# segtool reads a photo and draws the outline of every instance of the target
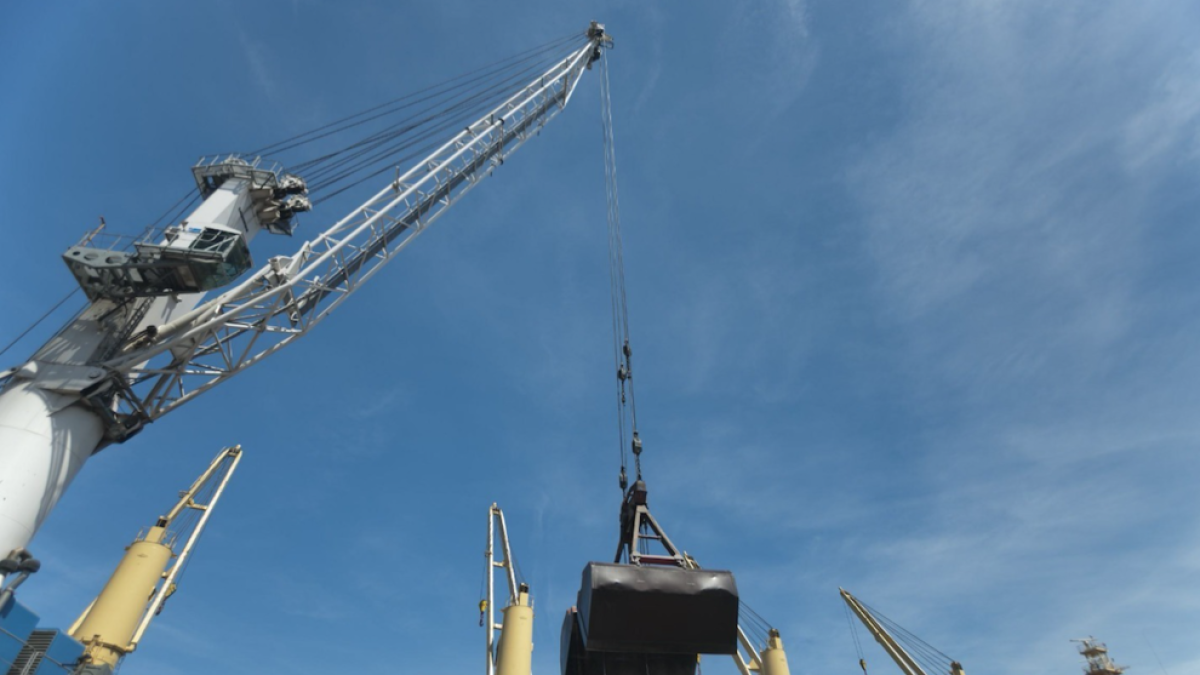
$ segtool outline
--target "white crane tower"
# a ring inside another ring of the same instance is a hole
[[[236,281],[251,266],[248,244],[259,231],[291,235],[295,213],[310,209],[305,181],[257,157],[224,156],[203,160],[192,169],[203,201],[184,220],[126,249],[101,246],[95,231],[63,256],[88,297],[89,305],[25,362],[0,373],[0,560],[25,553],[24,549],[88,458],[108,444],[123,442],[148,424],[296,340],[317,324],[567,105],[581,76],[612,42],[602,24],[591,23],[580,46],[410,168],[387,181],[376,194],[291,255],[277,257],[211,300],[204,293]]]

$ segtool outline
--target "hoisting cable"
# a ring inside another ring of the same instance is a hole
[[[852,638],[854,643],[859,665],[862,670],[864,675],[867,675],[867,670],[865,658],[857,630],[857,626],[848,605],[843,604],[843,608],[845,613]]]
[[[406,119],[401,127],[377,134],[353,145],[363,146],[346,156],[325,165],[310,174],[311,193],[319,193],[361,172],[375,168],[375,172],[357,177],[353,182],[324,197],[328,198],[394,168],[397,164],[414,159],[441,145],[446,131],[463,126],[466,120],[473,119],[496,106],[527,82],[528,78],[542,71],[558,58],[544,63],[538,63],[509,75],[504,79],[457,102],[451,101],[438,103],[443,107],[423,110],[424,117]],[[431,141],[401,159],[394,156],[399,152],[411,148],[423,141]],[[430,123],[435,123],[424,129],[419,128]]]
[[[577,31],[506,58],[496,63],[475,69],[444,81],[418,90],[309,130],[245,153],[252,156],[270,153],[279,153],[337,133],[407,107],[415,102],[372,116],[370,114],[407,101],[422,94],[428,94],[442,88],[456,88],[468,85],[488,77],[495,71],[504,69],[514,61],[535,53],[540,53],[560,46],[566,42],[578,39],[582,33]],[[428,96],[419,100],[428,100]]]
[[[739,624],[747,634],[760,649],[765,649],[770,638],[771,624],[744,602],[739,599]]]
[[[167,223],[173,223],[200,198],[199,192],[193,188],[184,193],[182,197],[173,205],[166,210],[156,219],[145,227],[142,234],[137,238],[140,240],[144,239],[151,235],[157,227],[165,221]],[[171,213],[175,214],[167,218]]]
[[[439,120],[445,123],[448,112],[462,107],[492,92],[505,89],[512,80],[524,73],[544,70],[543,65],[548,65],[549,61],[542,59],[523,69],[507,75],[505,79],[492,80],[491,85],[474,91],[469,90],[444,100],[436,101],[405,118],[393,123],[387,127],[341,149],[295,165],[296,170],[306,170],[333,158],[358,148],[364,148],[331,164],[323,164],[317,172],[327,172],[332,168],[343,166],[351,160],[362,156],[386,142],[433,120]],[[463,101],[450,105],[457,97],[465,97]],[[413,104],[437,97],[431,96],[413,103]],[[450,124],[457,124],[456,120]]]
[[[269,154],[284,161],[291,173],[303,174],[311,194],[328,199],[383,173],[394,170],[401,163],[418,159],[441,145],[446,131],[463,125],[497,106],[554,63],[577,51],[587,37],[584,33],[575,32],[472,71],[254,150],[247,155]],[[340,147],[293,160],[281,155],[332,137],[342,137],[352,130],[358,130],[359,135]]]
[[[149,234],[172,213],[176,214],[166,222],[171,223],[178,219],[186,209],[190,208],[200,196],[198,192],[193,189],[184,194],[177,202],[166,210],[154,221],[148,225],[139,239],[145,238]],[[56,303],[39,318],[3,347],[0,351],[0,357],[26,336],[80,291],[80,287],[76,287]],[[128,248],[132,248],[132,244]]]
[[[629,446],[634,457],[636,481],[642,479],[640,460],[642,445],[638,430],[632,368],[632,359],[624,269],[616,172],[615,147],[612,117],[608,67],[608,59],[603,54],[600,59],[601,82],[602,130],[604,138],[604,151],[610,283],[613,336],[613,349],[617,380],[617,407],[620,461],[619,485],[623,492],[628,486],[626,452],[626,421],[631,432]]]
[[[33,323],[2,348],[0,348],[0,355],[2,355],[27,335],[64,304],[73,297],[81,289],[77,287],[65,296]]]
[[[860,602],[893,637],[899,643],[908,651],[910,656],[929,673],[941,672],[950,673],[953,659],[892,620],[860,601]]]
[[[562,58],[560,53],[509,73],[487,86],[427,106],[413,115],[323,158],[321,164],[310,174],[310,186],[313,193],[322,193],[354,176],[353,181],[322,197],[327,199],[387,171],[391,171],[400,163],[419,157],[441,145],[445,131],[463,126],[469,121],[494,108],[526,84],[528,80]],[[401,158],[394,157],[398,152],[416,147],[423,141],[427,144]],[[310,165],[306,163],[298,166],[302,169]]]
[[[359,122],[320,136],[323,137],[407,108],[422,103],[434,101],[422,109],[364,138],[341,149],[295,164],[293,168],[299,170],[307,169],[359,147],[403,133],[405,124],[419,119],[418,124],[442,117],[438,112],[420,119],[421,114],[448,103],[438,98],[446,95],[451,101],[456,96],[472,94],[472,89],[467,89],[462,94],[454,93],[452,97],[448,95],[477,81],[485,79],[493,84],[481,90],[477,88],[475,92],[485,91],[498,88],[495,83],[497,76],[506,73],[512,73],[523,63],[533,60],[532,64],[526,66],[518,72],[530,72],[536,70],[544,70],[544,66],[558,59],[559,54],[555,53],[548,56],[538,55],[524,58],[505,67],[490,71],[479,77],[441,92],[423,97],[391,111],[370,117]]]

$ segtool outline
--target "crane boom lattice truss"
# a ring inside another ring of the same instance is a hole
[[[111,375],[105,382],[114,389],[124,413],[154,420],[298,339],[316,325],[426,229],[463,195],[487,176],[567,105],[582,73],[609,39],[595,23],[589,31],[589,42],[461,132],[413,168],[395,178],[387,186],[290,257],[275,257],[240,285],[161,328],[154,342],[102,364]]]

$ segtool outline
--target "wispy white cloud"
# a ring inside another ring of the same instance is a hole
[[[246,65],[253,80],[266,99],[275,105],[280,105],[282,101],[281,97],[282,89],[278,80],[273,73],[269,63],[269,57],[266,46],[262,43],[252,38],[244,31],[239,31],[239,39],[245,58]]]
[[[1152,93],[1142,108],[1125,124],[1125,150],[1131,170],[1136,170],[1155,160],[1164,158],[1174,162],[1181,160],[1194,160],[1200,147],[1200,52],[1196,52],[1173,61],[1156,82]]]
[[[347,414],[352,418],[362,420],[379,416],[409,403],[412,397],[411,393],[399,385],[395,385],[384,389],[368,392],[366,396],[359,397],[358,401],[351,404]]]
[[[641,61],[645,72],[639,76],[641,85],[631,107],[634,114],[639,113],[656,92],[658,83],[663,71],[662,33],[667,24],[667,17],[661,7],[653,3],[635,3],[639,14],[639,22],[643,25],[649,39],[644,41],[649,53]]]
[[[989,661],[1004,658],[1013,670],[1075,666],[1065,639],[1107,630],[1127,637],[1136,626],[1165,625],[1150,597],[1173,596],[1175,622],[1194,619],[1200,598],[1177,587],[1195,562],[1200,518],[1171,508],[1183,486],[1166,476],[1197,469],[1185,450],[1200,442],[1191,396],[1200,374],[1161,297],[1188,306],[1196,293],[1158,279],[1158,254],[1171,229],[1155,223],[1157,200],[1166,181],[1196,175],[1195,144],[1200,98],[1192,51],[1183,33],[1149,20],[1153,8],[1075,3],[1047,8],[1024,3],[922,4],[908,5],[886,38],[916,56],[899,83],[904,106],[893,132],[868,145],[849,174],[848,186],[862,207],[865,249],[879,271],[878,297],[898,335],[916,423],[928,427],[919,457],[922,497],[910,522],[864,547],[863,556],[878,563],[857,581],[878,595],[877,605],[908,608],[915,619]],[[1014,662],[977,635],[988,624],[1024,646]],[[956,616],[975,611],[976,630],[961,630],[935,608]],[[1191,655],[1176,638],[1170,648],[1177,659]],[[1187,333],[1200,326],[1186,317]]]
[[[800,95],[813,72],[819,53],[810,33],[807,3],[803,0],[771,0],[767,2],[735,4],[729,6],[733,15],[727,24],[728,30],[717,40],[722,57],[718,72],[721,90],[733,101],[739,98],[764,104],[767,117],[778,115]],[[756,111],[746,110],[752,116]]]

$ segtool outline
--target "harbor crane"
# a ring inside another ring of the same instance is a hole
[[[304,336],[548,123],[569,103],[580,78],[613,42],[601,23],[592,22],[545,71],[507,86],[503,100],[404,171],[396,168],[374,195],[290,255],[273,257],[253,273],[249,244],[260,231],[290,236],[300,214],[312,208],[307,181],[256,155],[226,155],[202,159],[192,170],[201,201],[186,217],[127,246],[104,245],[105,232],[93,231],[63,255],[89,304],[26,361],[0,373],[0,555],[0,571],[30,564],[17,559],[88,459],[105,446],[127,440],[149,424]],[[389,150],[380,136],[354,152]],[[205,294],[225,287],[213,298]]]

